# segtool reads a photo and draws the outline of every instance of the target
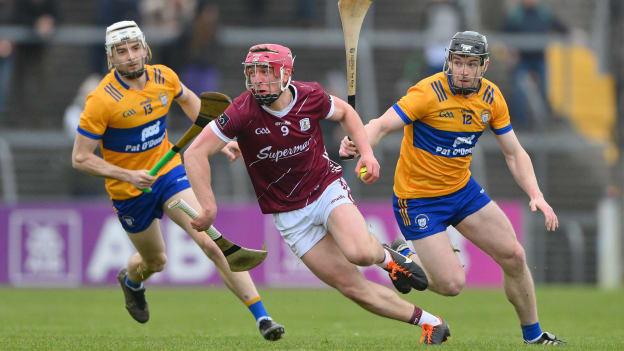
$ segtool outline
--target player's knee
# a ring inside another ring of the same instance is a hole
[[[166,254],[164,253],[160,253],[162,254],[157,255],[150,259],[145,262],[147,269],[151,272],[161,272],[164,268],[166,264],[167,260]]]
[[[515,271],[522,270],[526,263],[526,257],[525,252],[522,246],[517,242],[510,250],[506,252],[500,257],[499,262],[504,271],[509,274]]]
[[[463,289],[465,285],[465,276],[461,275],[439,283],[437,282],[435,283],[436,287],[436,291],[440,294],[447,296],[458,296]]]
[[[353,250],[349,252],[345,252],[345,255],[348,261],[355,265],[360,266],[370,266],[376,263],[375,260],[375,256],[373,252],[362,250]]]

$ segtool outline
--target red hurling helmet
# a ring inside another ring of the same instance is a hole
[[[275,101],[288,86],[290,82],[290,76],[286,83],[283,82],[285,70],[288,70],[292,75],[294,60],[290,49],[284,46],[276,44],[257,44],[250,48],[243,63],[247,89],[251,91],[257,101],[262,105],[269,105]],[[280,92],[276,94],[260,94],[252,83],[249,76],[249,70],[254,70],[259,67],[272,68],[273,75],[280,80],[267,82],[269,84],[279,84]]]

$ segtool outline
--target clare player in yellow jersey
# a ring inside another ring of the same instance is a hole
[[[512,128],[507,105],[498,87],[483,77],[489,64],[489,55],[486,37],[474,31],[457,32],[450,41],[443,71],[421,80],[381,116],[370,121],[365,127],[371,145],[376,145],[386,134],[401,129],[404,133],[394,179],[394,196],[393,205],[396,219],[404,237],[412,242],[416,255],[411,255],[426,271],[429,281],[429,289],[442,295],[453,296],[459,294],[465,283],[465,273],[450,243],[446,229],[451,224],[465,237],[492,257],[503,270],[505,294],[514,307],[520,322],[524,341],[533,344],[559,344],[563,342],[551,333],[542,331],[538,319],[536,298],[531,274],[527,266],[524,249],[517,240],[511,223],[495,202],[491,201],[485,191],[472,177],[469,169],[474,148],[483,131],[488,128],[494,133],[514,179],[530,198],[529,205],[531,211],[539,210],[544,214],[546,230],[553,231],[558,227],[558,218],[540,191],[529,156],[520,144]],[[342,156],[358,154],[351,140],[346,138],[342,140],[340,152]],[[411,252],[404,239],[393,242],[393,247],[405,255]],[[410,291],[398,281],[395,285],[402,292]]]
[[[152,55],[143,33],[134,21],[121,21],[111,25],[106,29],[105,46],[110,71],[102,80],[97,88],[88,95],[76,134],[72,157],[73,166],[77,169],[93,175],[105,178],[105,186],[120,222],[137,251],[129,260],[128,265],[119,272],[118,279],[125,296],[126,309],[137,322],[144,323],[149,320],[149,311],[143,282],[156,272],[162,271],[166,263],[165,247],[159,223],[164,213],[186,231],[215,264],[227,287],[249,308],[263,337],[268,340],[278,340],[284,332],[284,327],[273,321],[265,309],[254,284],[248,272],[231,272],[223,254],[216,245],[205,233],[193,230],[190,219],[183,212],[167,208],[170,202],[183,199],[194,207],[199,209],[199,204],[191,188],[178,155],[154,177],[147,173],[171,147],[167,131],[167,115],[173,102],[177,102],[188,117],[194,121],[201,107],[199,98],[182,84],[174,71],[164,65],[147,65]],[[150,187],[154,190],[150,193],[142,193],[139,189]],[[102,158],[94,153],[99,146]]]

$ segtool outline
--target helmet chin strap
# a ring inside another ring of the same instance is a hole
[[[270,94],[266,94],[262,95],[258,94],[252,89],[252,94],[257,102],[261,105],[265,106],[269,106],[270,105],[277,100],[288,87],[289,86],[291,81],[291,77],[289,77],[289,78],[285,85],[282,85],[282,80],[280,80],[280,90],[278,93]],[[280,73],[280,77],[284,76]]]
[[[455,85],[452,72],[450,70],[445,74],[447,74],[447,78],[450,85],[454,93],[460,94],[463,95],[469,95],[477,92],[480,90],[482,81],[479,78],[476,86],[472,87],[459,87]],[[473,78],[471,79],[475,79],[477,78]]]
[[[144,66],[140,69],[135,71],[129,72],[125,72],[118,70],[119,74],[125,78],[132,79],[136,79],[142,76],[145,72],[145,68]]]
[[[253,94],[253,95],[255,99],[260,105],[267,106],[271,105],[274,102],[280,97],[283,92],[281,91],[277,94],[268,94],[262,95],[254,93]]]

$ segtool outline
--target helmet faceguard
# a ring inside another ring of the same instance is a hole
[[[121,21],[113,24],[107,28],[105,46],[107,56],[107,60],[109,69],[115,68],[118,73],[124,77],[130,79],[135,79],[141,77],[145,71],[145,66],[151,58],[151,51],[149,47],[146,43],[145,37],[142,31],[134,21]],[[113,63],[113,56],[117,47],[124,45],[130,53],[130,46],[137,41],[147,53],[141,57],[131,58],[127,61],[118,63]],[[133,63],[140,59],[140,68],[132,71],[123,70],[121,67]]]
[[[290,83],[293,70],[294,59],[289,48],[276,44],[259,44],[251,47],[243,63],[244,67],[245,83],[246,87],[253,95],[257,102],[261,105],[269,105],[276,101]],[[258,81],[252,82],[251,76],[259,77],[263,75],[268,75],[268,81]],[[287,71],[288,73],[288,81],[283,82]],[[279,91],[277,93],[274,87],[278,87]],[[263,89],[262,85],[266,85],[266,89]]]
[[[471,31],[457,32],[451,40],[447,49],[447,55],[444,66],[443,71],[447,74],[449,83],[454,92],[464,95],[467,95],[478,92],[481,86],[481,81],[486,71],[489,64],[489,58],[488,45],[486,37],[478,32]],[[452,65],[452,60],[455,55],[466,57],[475,57],[479,58],[479,66],[476,71],[474,76],[470,77],[466,77],[459,72],[453,72]],[[456,86],[454,78],[468,78],[473,81],[471,85],[467,87],[463,86],[462,87]]]

